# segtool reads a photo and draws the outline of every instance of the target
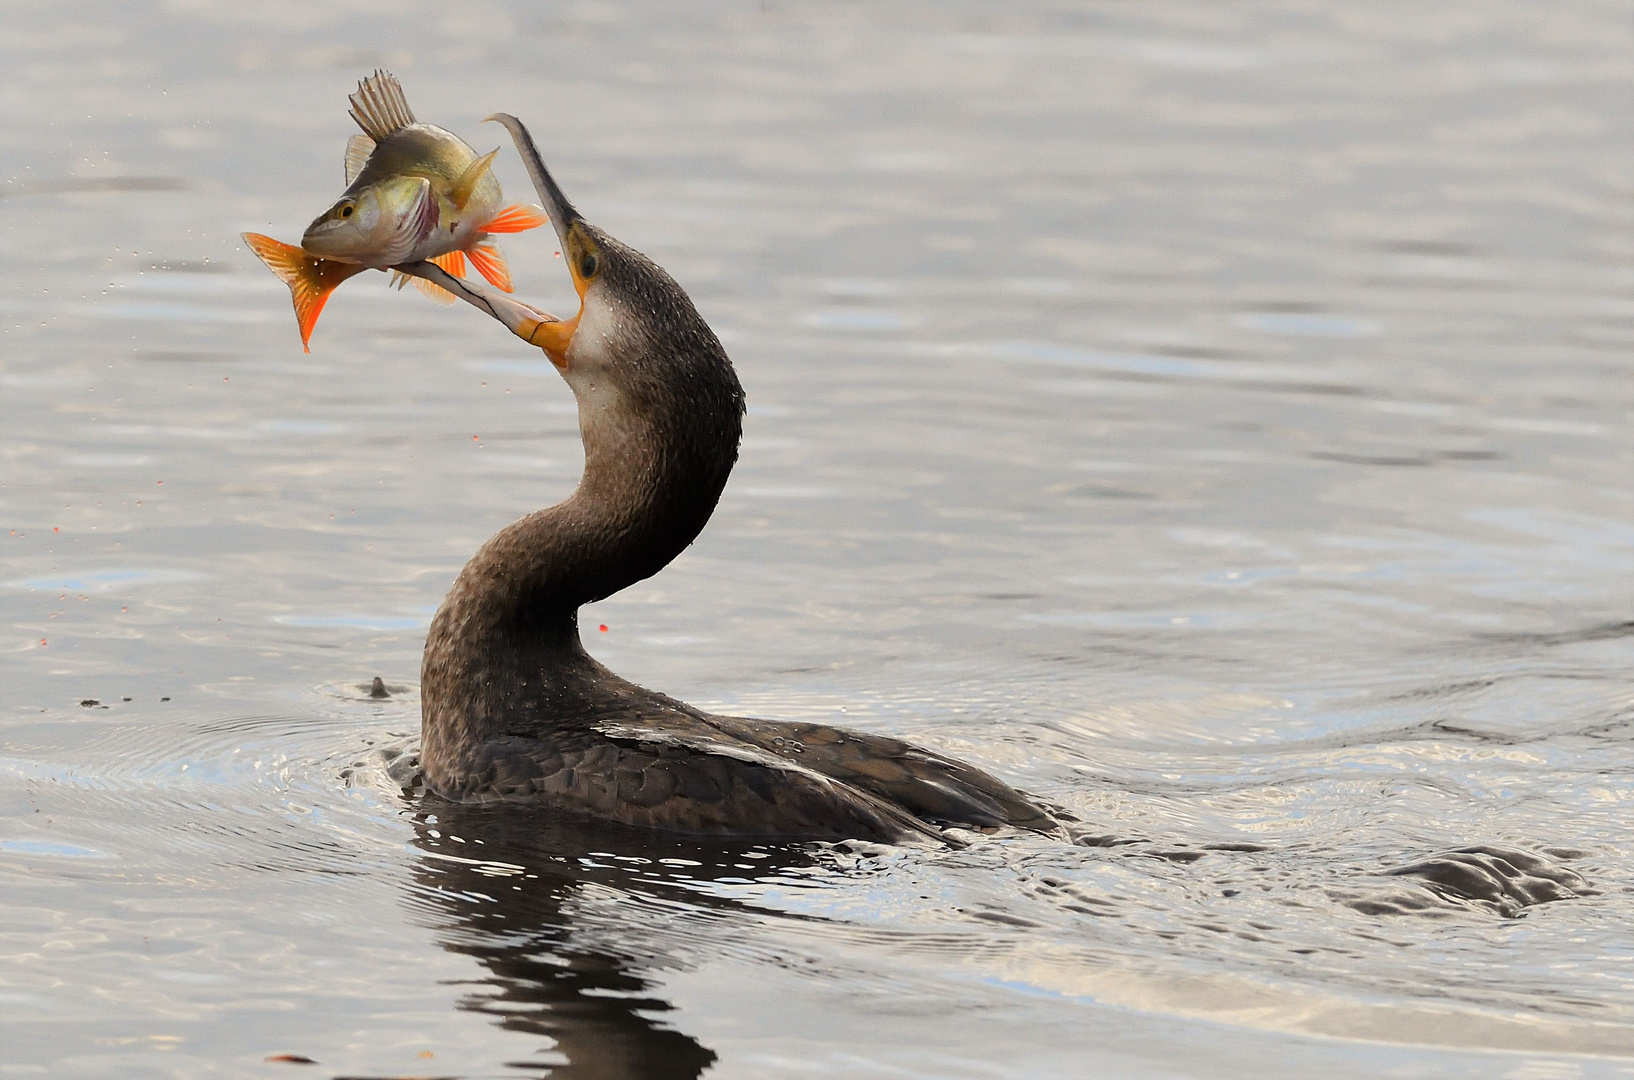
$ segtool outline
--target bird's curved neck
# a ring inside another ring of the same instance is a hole
[[[422,676],[423,709],[447,734],[476,739],[507,734],[525,716],[525,725],[572,726],[600,708],[599,700],[625,684],[588,657],[578,640],[577,609],[657,572],[690,544],[710,517],[734,463],[741,431],[742,391],[722,353],[707,378],[689,379],[677,398],[665,386],[624,388],[616,395],[600,393],[594,385],[576,386],[586,460],[579,486],[567,500],[515,521],[483,545],[460,574],[429,630]]]
[[[701,431],[675,431],[658,416],[628,415],[611,419],[592,402],[580,405],[585,461],[581,482],[569,499],[520,519],[487,541],[461,574],[454,590],[481,593],[483,610],[496,628],[543,634],[569,627],[579,606],[606,597],[657,572],[695,539],[712,513],[735,459],[738,426],[733,417],[699,418]],[[467,622],[466,633],[484,629]],[[708,432],[710,418],[721,425]]]

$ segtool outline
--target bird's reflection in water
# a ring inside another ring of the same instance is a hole
[[[709,882],[741,881],[814,863],[802,848],[712,842],[527,812],[516,806],[471,807],[432,800],[416,822],[416,844],[423,852],[414,872],[418,906],[430,910],[443,948],[476,958],[489,973],[460,1003],[462,1008],[491,1015],[502,1028],[547,1037],[551,1045],[536,1061],[513,1063],[554,1077],[665,1080],[697,1077],[717,1059],[715,1053],[661,1019],[673,1006],[655,994],[648,973],[684,966],[674,947],[685,940],[686,931],[670,925],[679,913],[705,911],[712,915],[759,917],[753,908],[709,891]]]

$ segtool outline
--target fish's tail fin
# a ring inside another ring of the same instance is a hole
[[[482,276],[497,288],[506,293],[515,292],[506,261],[494,243],[479,243],[468,249],[470,261]]]
[[[316,322],[329,296],[339,284],[364,270],[363,266],[314,257],[297,246],[286,244],[264,235],[246,232],[241,235],[246,244],[290,289],[304,350],[310,354],[309,340]]]
[[[502,210],[492,219],[482,226],[482,231],[488,233],[513,233],[525,231],[547,224],[550,220],[541,207],[535,205],[513,204]]]
[[[378,142],[398,131],[417,122],[407,102],[400,84],[394,75],[378,68],[374,74],[360,82],[357,92],[349,96],[350,114],[363,132]]]

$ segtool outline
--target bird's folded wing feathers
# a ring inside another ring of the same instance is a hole
[[[631,824],[698,833],[754,833],[772,837],[948,842],[938,831],[869,793],[850,790],[830,778],[752,746],[672,732],[603,723],[598,738],[571,749],[544,750],[533,740],[502,738],[489,746],[480,788],[498,798],[539,798],[589,814]]]
[[[733,739],[752,743],[776,755],[792,757],[809,769],[872,794],[931,821],[988,828],[1009,825],[1054,835],[1061,833],[1060,823],[1007,785],[979,769],[896,739],[814,724],[791,723],[736,717],[711,716],[708,721]]]

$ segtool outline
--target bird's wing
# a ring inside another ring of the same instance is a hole
[[[784,837],[946,842],[941,834],[891,804],[755,747],[730,741],[603,723],[600,736],[574,746],[543,748],[536,739],[503,738],[486,745],[479,761],[468,763],[482,775],[475,787],[479,798],[539,799],[600,818],[691,833],[729,833]]]
[[[710,716],[707,721],[735,740],[745,742],[899,806],[924,819],[936,822],[988,828],[1009,825],[1054,835],[1062,832],[1058,820],[998,779],[977,768],[896,739],[815,724],[782,722],[736,717]]]

